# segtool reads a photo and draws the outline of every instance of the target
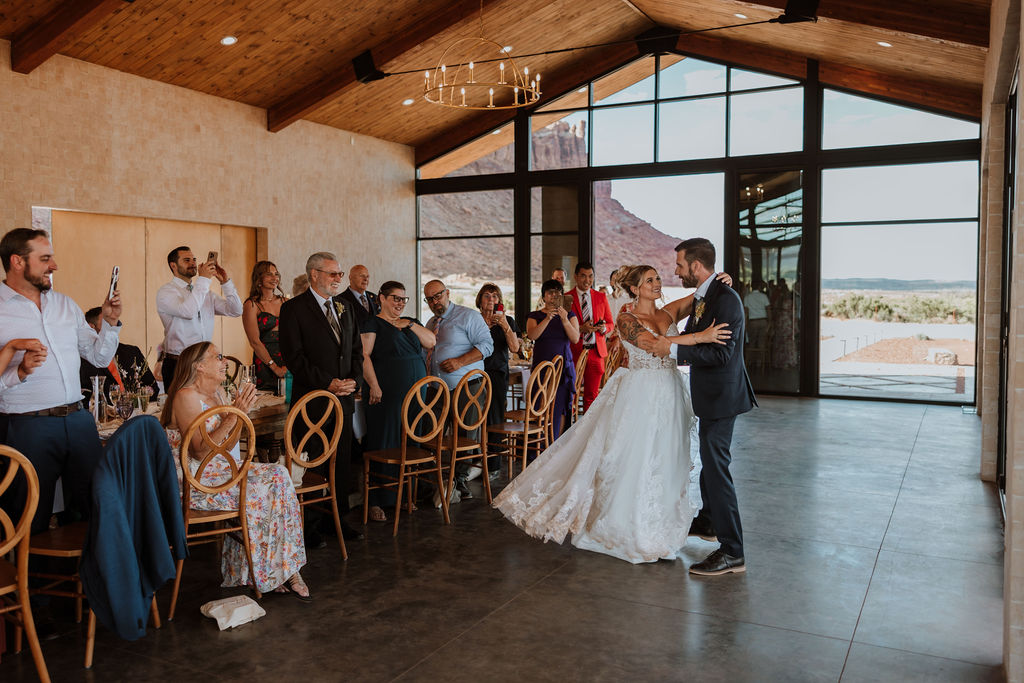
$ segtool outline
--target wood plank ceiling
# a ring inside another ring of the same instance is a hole
[[[0,2],[0,36],[12,41],[12,62],[27,72],[54,53],[267,109],[270,130],[280,130],[299,118],[416,147],[419,162],[507,121],[507,113],[450,110],[422,101],[422,69],[433,67],[442,50],[456,38],[479,32],[481,0],[375,0],[344,6],[333,0],[134,0],[10,0]],[[805,74],[807,58],[819,60],[822,82],[980,118],[981,91],[989,31],[990,0],[821,0],[817,23],[756,25],[680,37],[676,48],[693,54],[797,76]],[[629,40],[656,25],[681,32],[776,18],[786,6],[783,0],[483,0],[483,31],[520,55],[562,48]],[[633,42],[619,45],[521,59],[521,63],[544,74],[545,102],[641,53]],[[356,81],[351,59],[370,49],[379,68],[390,73],[411,70],[415,73],[362,84]],[[225,35],[237,36],[238,43],[224,47],[219,41]]]

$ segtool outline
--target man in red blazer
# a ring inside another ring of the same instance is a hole
[[[580,261],[576,266],[574,273],[576,287],[570,292],[574,302],[572,309],[580,321],[580,338],[578,343],[572,345],[572,353],[575,361],[584,348],[589,350],[584,375],[584,411],[587,410],[598,394],[602,377],[605,369],[605,358],[608,354],[606,339],[606,335],[611,333],[614,327],[613,319],[606,295],[592,288],[595,276],[592,264]]]

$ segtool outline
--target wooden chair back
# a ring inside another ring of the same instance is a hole
[[[285,444],[288,461],[306,468],[316,467],[324,463],[336,452],[344,426],[344,416],[340,400],[333,394],[325,390],[318,390],[307,394],[292,406],[287,418],[284,435]],[[316,437],[323,446],[322,455],[311,461],[300,460],[301,453],[307,450],[307,442]],[[310,403],[318,399],[323,399],[325,408],[323,413],[316,421],[309,415]],[[296,424],[301,419],[307,430],[297,444],[294,443],[293,434]],[[334,416],[334,429],[330,436],[326,435],[323,426]]]
[[[556,369],[553,361],[542,361],[532,370],[527,385],[525,393],[525,422],[528,426],[530,422],[538,422],[546,419],[549,411],[553,404],[557,388]]]
[[[224,355],[224,359],[227,363],[226,370],[226,377],[232,384],[236,384],[240,369],[243,364],[241,360],[233,356],[228,355]]]
[[[38,504],[40,491],[37,474],[31,462],[17,450],[8,446],[0,445],[0,467],[6,458],[7,464],[0,479],[0,500],[13,485],[20,471],[24,475],[27,489],[26,499],[17,518],[12,518],[4,509],[0,507],[0,557],[4,556],[16,547],[19,556],[18,567],[19,575],[23,570],[27,573],[27,563],[20,562],[20,556],[23,551],[27,558],[29,532]]]
[[[580,354],[575,363],[575,371],[576,375],[574,387],[574,397],[572,407],[572,418],[574,422],[577,419],[582,406],[583,396],[584,373],[586,368],[586,365],[590,351],[589,349],[582,349]]]
[[[453,406],[451,412],[453,423],[453,434],[457,434],[459,430],[466,432],[481,428],[486,422],[491,396],[491,383],[490,378],[483,370],[475,369],[466,374],[458,383],[452,395]],[[477,379],[481,380],[475,391],[469,388],[469,384]],[[472,421],[467,421],[467,415],[471,414],[472,409],[476,410],[476,419]]]
[[[428,375],[415,383],[406,394],[402,406],[403,432],[402,446],[404,451],[406,444],[411,441],[421,445],[435,440],[439,449],[440,443],[446,424],[450,407],[451,395],[446,383],[441,378]]]
[[[255,429],[247,414],[238,408],[231,405],[219,405],[207,409],[193,420],[182,439],[180,453],[184,487],[183,496],[183,511],[186,530],[189,524],[190,496],[190,488],[213,495],[228,491],[238,485],[240,506],[244,504],[247,473],[255,451]],[[231,414],[239,418],[221,443],[215,443],[205,425],[210,418],[218,416],[222,419]],[[216,484],[206,484],[201,481],[206,468],[219,456],[227,460],[230,474],[228,478]],[[203,444],[209,448],[193,475],[190,466],[190,455],[192,439],[198,433],[201,437]],[[243,429],[249,446],[240,466],[231,456],[230,451],[243,436]]]
[[[615,371],[621,367],[626,352],[622,344],[618,344],[609,354],[606,359],[605,369],[601,381],[601,388],[605,385]]]

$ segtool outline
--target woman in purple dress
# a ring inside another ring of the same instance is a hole
[[[561,433],[563,419],[567,420],[571,412],[571,407],[575,392],[575,370],[570,345],[578,341],[580,335],[578,321],[574,313],[565,309],[562,304],[563,286],[558,280],[551,279],[542,284],[542,294],[543,308],[529,313],[526,326],[527,336],[535,342],[532,357],[532,368],[536,367],[540,362],[552,360],[557,356],[563,356],[564,362],[561,378],[555,398],[553,416],[553,436],[556,440]]]

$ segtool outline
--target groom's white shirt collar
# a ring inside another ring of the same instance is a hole
[[[717,271],[711,274],[697,289],[694,294],[695,298],[705,298],[712,281],[717,277],[718,273]]]

